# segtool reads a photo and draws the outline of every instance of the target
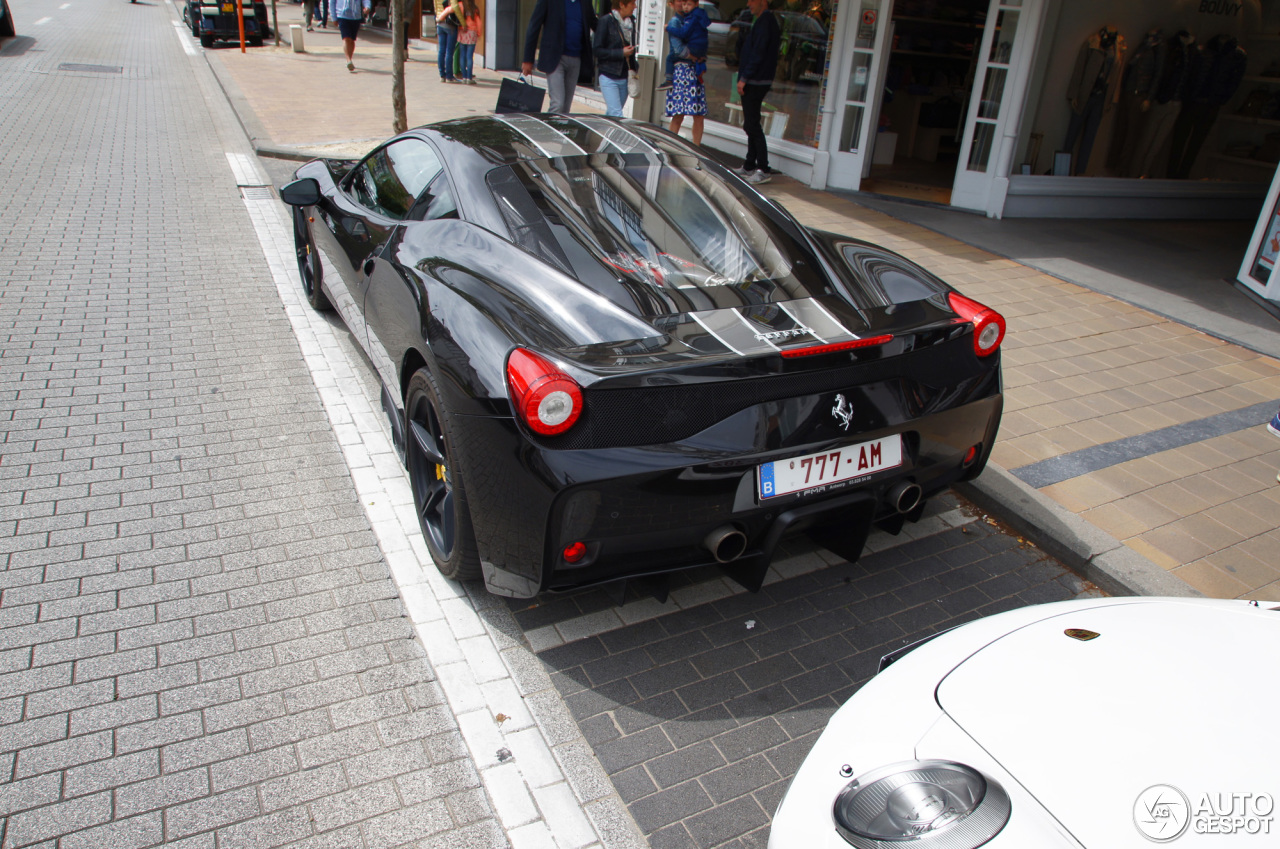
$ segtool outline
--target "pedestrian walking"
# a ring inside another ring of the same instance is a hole
[[[577,84],[591,85],[595,72],[592,49],[592,37],[598,23],[591,0],[537,0],[528,25],[523,54],[522,74],[530,76],[535,68],[535,51],[537,58],[536,68],[546,74],[550,113],[567,114],[571,109]]]
[[[434,0],[436,14],[437,54],[439,73],[441,82],[454,83],[456,79],[454,72],[454,52],[458,43],[459,23],[461,16],[460,7],[455,0]]]
[[[310,32],[314,32],[313,19],[316,9],[316,0],[303,0],[303,9],[306,31]]]
[[[747,139],[747,149],[741,173],[744,179],[753,184],[760,184],[770,181],[766,138],[762,123],[762,106],[776,73],[781,39],[781,30],[776,18],[768,8],[768,0],[748,0],[748,8],[754,17],[740,47],[737,89],[743,114],[743,126]]]
[[[355,68],[353,61],[355,45],[364,15],[370,11],[371,7],[370,0],[334,0],[333,10],[343,44],[343,48],[347,61],[347,69],[354,74]]]
[[[1275,436],[1280,437],[1280,409],[1273,418],[1268,425],[1268,430]],[[1280,471],[1277,474],[1277,482],[1280,482]]]
[[[460,0],[459,4],[461,9],[463,23],[459,26],[458,37],[459,66],[462,83],[474,85],[474,55],[477,43],[483,38],[483,21],[475,0]]]
[[[329,20],[329,0],[316,0],[322,29],[327,29]]]
[[[629,75],[639,70],[634,54],[634,23],[633,16],[636,6],[636,0],[611,0],[612,12],[598,20],[593,43],[593,50],[599,73],[599,86],[606,103],[606,116],[622,117],[628,94]]]

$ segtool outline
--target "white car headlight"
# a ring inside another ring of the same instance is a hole
[[[1009,797],[997,782],[962,764],[939,760],[914,760],[882,767],[858,777],[844,788],[836,799],[833,810],[836,827],[845,840],[859,849],[918,849],[933,846],[948,849],[972,849],[986,843],[1002,829],[1009,819],[1011,808]]]

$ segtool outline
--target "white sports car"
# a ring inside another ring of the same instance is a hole
[[[1081,600],[1023,608],[972,622],[882,660],[881,672],[835,713],[789,787],[773,821],[768,849],[937,849],[1075,847],[1117,849],[1177,841],[1177,846],[1258,847],[1280,845],[1275,800],[1280,794],[1280,609],[1271,603],[1198,599],[1114,598]]]

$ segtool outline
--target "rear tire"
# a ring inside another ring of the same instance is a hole
[[[301,208],[294,208],[295,248],[303,293],[308,303],[314,309],[321,312],[332,310],[332,305],[323,290],[323,277],[322,266],[315,248],[306,211]]]
[[[200,36],[200,42],[202,47],[207,48],[212,48],[214,44],[214,38],[212,34],[206,34],[202,33]]]
[[[406,457],[417,516],[428,550],[440,573],[447,578],[461,581],[478,579],[482,574],[463,479],[456,461],[453,431],[442,403],[436,380],[425,367],[413,374],[410,380],[405,405],[406,427]]]

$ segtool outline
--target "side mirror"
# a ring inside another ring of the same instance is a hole
[[[305,178],[291,182],[280,189],[280,197],[283,202],[292,206],[311,206],[319,203],[321,196],[319,186],[316,180],[312,178]]]

